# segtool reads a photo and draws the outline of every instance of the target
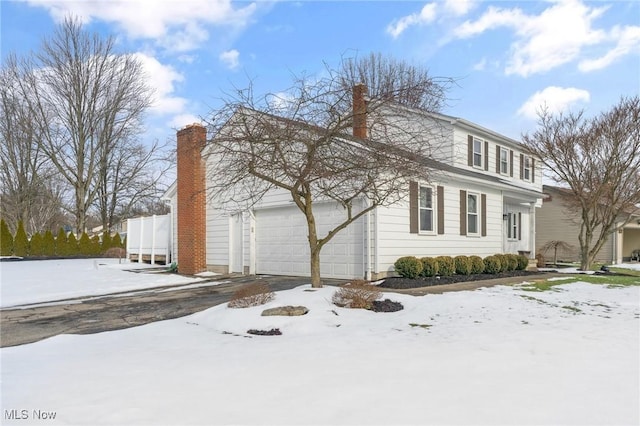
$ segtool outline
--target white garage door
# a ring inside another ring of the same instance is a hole
[[[259,210],[255,212],[256,222],[256,273],[261,274],[304,276],[310,276],[308,235],[305,217],[296,206]],[[341,231],[321,250],[321,276],[327,278],[364,278],[363,257],[363,220],[359,220]],[[318,226],[319,237],[323,237],[331,229],[344,218],[344,210],[332,204],[323,204],[315,206],[315,215]]]

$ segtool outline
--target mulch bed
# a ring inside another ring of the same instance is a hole
[[[515,277],[525,277],[531,275],[539,275],[545,272],[521,271],[512,271],[510,272],[504,272],[496,274],[483,274],[461,275],[454,275],[446,277],[421,277],[413,279],[400,277],[393,277],[387,278],[378,286],[383,288],[398,289],[409,289],[423,287],[458,283],[463,282],[478,281],[502,278]]]

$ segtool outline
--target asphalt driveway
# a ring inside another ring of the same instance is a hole
[[[64,300],[50,305],[42,304],[0,310],[0,348],[30,343],[60,334],[90,334],[133,327],[157,321],[176,318],[192,314],[229,301],[233,293],[244,284],[259,280],[268,283],[272,291],[287,290],[310,282],[309,278],[277,276],[240,276],[216,279],[225,283],[204,287],[180,289],[179,285],[168,291],[167,287],[95,297]],[[323,279],[324,285],[340,285],[346,281],[340,280]]]

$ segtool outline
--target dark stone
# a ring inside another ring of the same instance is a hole
[[[264,336],[267,336],[282,335],[282,333],[279,329],[275,328],[276,329],[266,330],[261,330],[251,329],[247,331],[248,334]]]
[[[283,306],[279,307],[267,309],[262,312],[261,316],[299,316],[307,314],[309,311],[307,307],[301,306]]]
[[[382,301],[374,301],[370,309],[375,312],[395,312],[404,309],[403,305],[399,302],[391,301],[390,299],[386,299]]]

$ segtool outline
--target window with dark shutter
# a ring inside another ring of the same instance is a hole
[[[495,168],[496,173],[500,173],[501,171],[501,147],[498,145],[496,145],[496,170]]]
[[[518,214],[518,240],[521,240],[522,238],[522,214],[520,211]]]
[[[484,143],[484,170],[487,171],[489,170],[489,144],[486,140]]]
[[[531,182],[535,182],[535,161],[532,157],[531,160]]]
[[[514,158],[514,154],[513,150],[510,150],[510,177],[513,177],[514,172],[513,170]]]
[[[468,166],[473,166],[473,137],[472,135],[468,135]]]
[[[520,154],[520,179],[522,180],[524,177],[524,154]]]

